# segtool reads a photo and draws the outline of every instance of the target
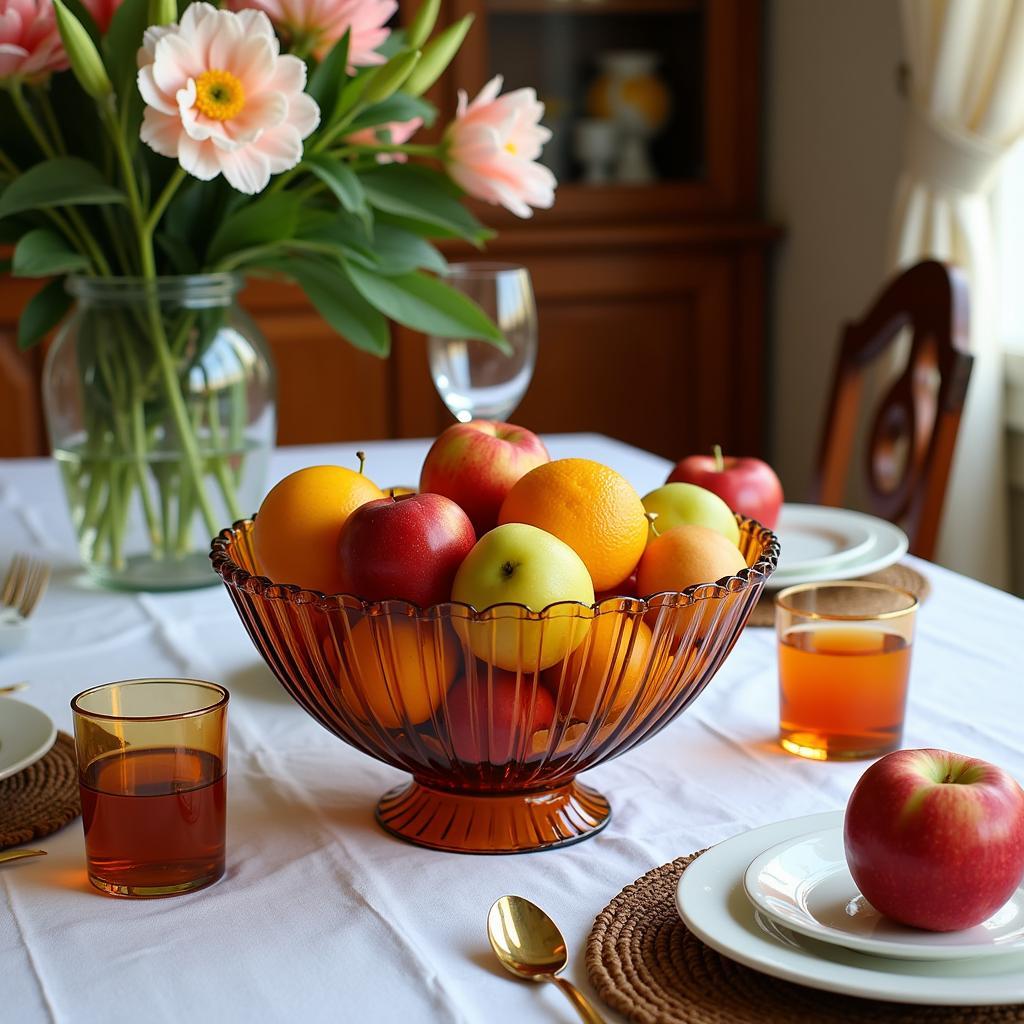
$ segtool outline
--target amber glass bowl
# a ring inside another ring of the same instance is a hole
[[[443,850],[478,853],[523,852],[568,844],[593,834],[606,824],[611,810],[605,797],[576,781],[577,774],[624,752],[658,732],[695,700],[728,655],[778,560],[776,535],[753,520],[740,519],[740,546],[749,568],[717,582],[647,598],[613,597],[591,606],[565,601],[534,613],[519,605],[501,605],[481,612],[457,602],[421,608],[403,601],[366,602],[348,595],[328,596],[258,576],[250,520],[241,521],[214,538],[211,557],[254,644],[286,690],[320,724],[356,748],[412,775],[412,781],[384,795],[376,813],[383,828],[413,843]]]

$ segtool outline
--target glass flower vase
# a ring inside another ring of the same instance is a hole
[[[235,301],[243,280],[233,273],[161,278],[71,278],[67,284],[77,304],[48,353],[43,376],[44,407],[53,453],[59,465],[83,564],[97,581],[111,587],[144,590],[184,589],[218,582],[207,561],[210,539],[222,525],[252,513],[262,496],[276,428],[275,376],[269,351],[259,331]]]

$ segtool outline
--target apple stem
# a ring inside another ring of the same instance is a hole
[[[655,537],[660,537],[660,532],[654,524],[660,514],[651,512],[645,512],[645,517],[648,521],[651,529]]]
[[[720,472],[724,471],[724,461],[721,444],[714,444],[712,450],[712,452],[715,463],[715,468],[716,472]]]
[[[358,473],[363,476],[366,459],[366,453],[362,451],[357,451],[356,454],[357,458],[359,461],[359,468]]]

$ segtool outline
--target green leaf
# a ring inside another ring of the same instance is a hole
[[[392,163],[363,173],[361,177],[364,189],[371,205],[385,212],[431,226],[443,233],[466,239],[479,247],[491,233],[462,205],[449,182],[441,175],[417,165]]]
[[[386,356],[390,350],[390,331],[386,318],[361,296],[346,279],[340,268],[309,257],[295,256],[283,261],[274,261],[264,264],[293,278],[330,326],[356,347],[379,356]]]
[[[353,252],[346,248],[346,254],[368,268],[389,276],[404,275],[420,268],[442,274],[447,268],[447,262],[438,250],[424,238],[389,224],[377,223],[375,227],[372,249],[368,257],[362,252]]]
[[[43,277],[88,269],[89,263],[86,257],[72,247],[63,236],[47,228],[38,228],[28,232],[20,239],[15,250],[12,263],[12,274],[18,277]]]
[[[108,184],[97,167],[81,159],[73,157],[60,157],[37,164],[23,173],[5,189],[0,199],[0,217],[31,210],[56,206],[113,204],[127,201],[124,193]]]
[[[131,145],[137,144],[137,134],[134,129],[142,115],[143,103],[137,87],[137,53],[142,45],[144,32],[149,23],[149,0],[124,0],[115,12],[102,43],[103,58],[127,126],[132,129],[129,139]]]
[[[386,277],[347,260],[345,268],[348,278],[363,297],[376,308],[401,324],[428,334],[446,337],[482,339],[505,345],[503,335],[479,307],[464,295],[435,278],[417,273]]]
[[[244,249],[265,245],[293,237],[297,225],[299,201],[293,193],[281,192],[264,196],[239,207],[226,217],[211,240],[207,256],[209,263],[216,264],[226,257],[235,254]]]
[[[355,172],[341,160],[326,154],[308,156],[303,162],[315,176],[327,185],[345,210],[360,217],[368,234],[372,231],[372,215],[368,209],[366,196],[359,179]]]
[[[437,111],[433,105],[421,99],[409,96],[403,93],[396,93],[385,100],[369,107],[354,118],[346,131],[353,132],[368,128],[383,127],[392,122],[404,122],[420,117],[427,128],[434,123]]]
[[[364,225],[354,216],[338,209],[331,212],[320,211],[304,211],[300,218],[300,223],[296,233],[297,239],[328,243],[337,247],[347,254],[353,254],[371,266],[377,266],[375,247],[367,236]]]
[[[344,34],[317,66],[310,77],[307,91],[317,103],[321,111],[321,125],[325,127],[330,125],[335,116],[340,95],[348,80],[347,69],[350,38],[350,29]]]
[[[32,297],[22,311],[18,326],[18,344],[20,349],[25,350],[36,344],[63,319],[71,305],[73,298],[64,290],[64,282],[61,277],[50,282]]]

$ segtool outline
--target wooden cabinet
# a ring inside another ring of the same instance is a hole
[[[442,16],[450,21],[472,11],[478,19],[466,45],[431,97],[441,108],[440,124],[452,116],[459,87],[474,93],[494,72],[504,71],[513,86],[518,75],[560,71],[558,39],[600,40],[602,32],[629,42],[643,30],[687,51],[664,74],[673,87],[692,91],[674,98],[673,131],[690,134],[653,148],[668,177],[647,185],[589,185],[575,180],[581,168],[562,152],[565,173],[553,209],[524,222],[496,208],[475,204],[477,214],[500,232],[485,257],[528,267],[539,303],[540,345],[534,381],[514,419],[540,431],[596,430],[670,457],[720,444],[735,452],[761,453],[765,390],[764,302],[767,254],[778,231],[759,216],[760,2],[752,0],[446,0]],[[281,444],[432,435],[452,421],[430,381],[422,337],[395,327],[393,356],[382,362],[349,347],[334,336],[296,289],[260,282],[242,295],[269,340],[278,366]],[[7,278],[0,285],[0,455],[43,453],[45,440],[38,403],[39,353],[17,354],[12,327],[30,288]],[[571,111],[585,101],[585,80],[568,99],[555,97],[562,131],[572,134]],[[550,26],[556,31],[540,58],[524,52],[525,73],[517,56],[531,35]],[[576,76],[592,74],[578,45],[565,59]],[[449,259],[469,256],[469,249],[450,246]],[[403,15],[416,7],[403,1]],[[611,19],[602,30],[596,19]]]

